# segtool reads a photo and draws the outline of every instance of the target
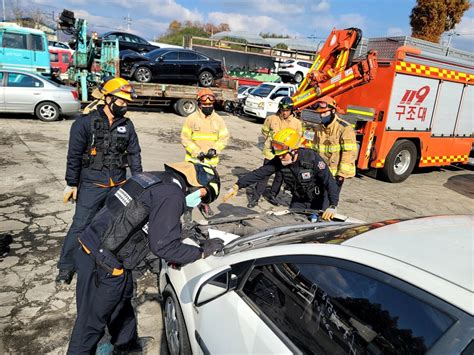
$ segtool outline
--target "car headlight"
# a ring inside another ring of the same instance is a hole
[[[259,108],[264,108],[264,102],[260,102],[258,105]]]

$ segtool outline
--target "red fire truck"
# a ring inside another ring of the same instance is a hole
[[[356,86],[345,87],[337,79],[338,91],[324,93],[325,82],[319,83],[320,94],[308,102],[302,102],[307,95],[303,92],[295,98],[301,100],[300,108],[310,107],[317,97],[325,95],[334,95],[340,106],[348,112],[344,118],[355,125],[359,146],[357,165],[360,170],[377,169],[381,177],[390,182],[402,182],[410,175],[415,167],[445,166],[454,163],[467,163],[474,141],[473,127],[474,123],[474,54],[448,48],[429,42],[408,37],[392,37],[390,38],[376,38],[363,41],[358,46],[365,46],[365,51],[370,50],[378,52],[375,56],[377,64],[373,66],[371,78],[366,75],[366,80],[360,79]],[[358,67],[358,60],[355,59],[339,72],[344,76],[347,71]],[[372,71],[360,71],[360,78]],[[303,110],[302,116],[304,120],[306,110]],[[332,80],[341,78],[333,75]],[[359,63],[368,63],[362,59]],[[298,106],[297,99],[294,106]]]

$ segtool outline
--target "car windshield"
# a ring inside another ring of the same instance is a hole
[[[274,85],[266,84],[262,84],[252,91],[251,93],[253,96],[266,97],[268,96],[275,86]]]
[[[41,79],[46,81],[51,84],[57,87],[61,87],[61,85],[45,77],[42,77]]]

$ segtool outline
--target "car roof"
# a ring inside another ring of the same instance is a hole
[[[372,229],[342,243],[345,246],[367,250],[397,260],[434,275],[469,291],[474,293],[473,262],[473,247],[474,215],[442,216],[419,218],[386,225],[382,228]]]

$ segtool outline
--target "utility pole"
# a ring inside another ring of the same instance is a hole
[[[127,32],[130,32],[130,27],[132,20],[129,13],[128,13],[127,17],[124,17],[124,21],[125,19],[127,23]]]
[[[3,21],[6,22],[6,15],[5,4],[5,0],[2,0],[3,10]]]

